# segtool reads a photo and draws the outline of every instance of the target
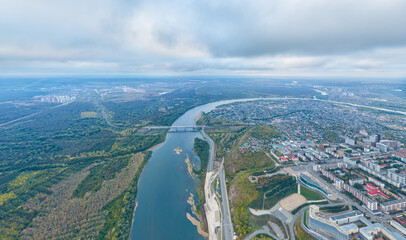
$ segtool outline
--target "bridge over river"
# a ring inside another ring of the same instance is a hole
[[[147,126],[142,128],[142,129],[149,130],[164,130],[168,129],[171,132],[194,132],[206,129],[218,129],[222,128],[222,129],[226,128],[231,129],[229,128],[241,127],[245,127],[250,125],[236,125],[216,126],[209,126],[197,125],[195,126]]]

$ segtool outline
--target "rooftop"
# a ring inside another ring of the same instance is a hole
[[[340,226],[341,229],[346,232],[350,230],[357,229],[358,229],[358,226],[356,224],[352,223],[349,224]]]
[[[350,212],[337,215],[329,217],[331,218],[331,219],[335,221],[338,220],[342,219],[356,216],[361,215],[362,215],[360,211],[356,210],[351,212]]]
[[[394,204],[406,202],[406,198],[402,198],[400,199],[399,199],[391,201],[381,203],[381,205],[386,206]]]

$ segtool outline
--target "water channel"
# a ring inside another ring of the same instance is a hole
[[[194,138],[203,136],[198,132],[180,132],[169,132],[164,143],[155,148],[149,161],[142,172],[139,182],[139,186],[137,198],[138,206],[135,212],[130,239],[144,240],[161,239],[169,240],[180,239],[204,239],[197,231],[196,227],[186,218],[186,213],[189,213],[196,218],[192,213],[191,208],[187,201],[191,193],[196,197],[195,188],[198,183],[196,179],[192,178],[188,172],[185,160],[188,155],[191,160],[192,164],[200,164],[199,160],[193,153],[193,148]],[[172,126],[194,126],[196,117],[201,112],[208,112],[212,110],[217,106],[242,100],[227,100],[207,104],[196,107],[188,111],[176,120]],[[183,150],[179,155],[173,150],[178,147]],[[246,101],[256,99],[243,99]]]

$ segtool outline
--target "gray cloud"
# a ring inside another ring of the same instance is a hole
[[[317,0],[258,0],[252,1],[230,0],[221,1],[211,0],[175,0],[171,1],[155,0],[124,1],[112,0],[67,1],[57,0],[0,0],[0,73],[14,73],[35,71],[52,72],[86,71],[95,72],[99,69],[105,71],[135,73],[159,72],[236,73],[246,72],[253,73],[314,73],[335,74],[344,72],[372,74],[391,71],[398,76],[406,76],[406,29],[403,25],[406,21],[406,2],[402,0],[337,0],[333,1]]]

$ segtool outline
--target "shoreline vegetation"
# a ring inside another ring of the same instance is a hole
[[[197,214],[197,209],[195,205],[195,202],[193,193],[190,193],[190,195],[187,201],[187,202],[191,207],[191,209],[192,213],[199,219],[194,218],[191,214],[187,212],[186,215],[187,219],[194,225],[197,227],[197,232],[201,235],[205,237],[209,237],[208,233],[202,229],[201,220]]]
[[[206,232],[202,230],[201,226],[201,222],[193,217],[190,213],[187,212],[186,215],[187,219],[191,221],[192,224],[196,226],[197,230],[198,233],[204,237],[208,238],[209,236],[210,235]]]
[[[206,175],[207,165],[209,157],[210,145],[204,140],[199,138],[195,138],[194,143],[194,153],[199,157],[201,166],[199,170],[193,169],[194,175],[199,179],[199,183],[196,187],[197,198],[198,202],[196,206],[196,211],[195,215],[200,219],[200,225],[203,230],[207,232],[208,228],[207,220],[205,215],[204,208],[205,200],[204,187]]]
[[[188,154],[186,154],[186,157],[185,162],[187,166],[188,171],[190,175],[191,176],[193,177],[191,178],[195,178],[196,176],[194,172],[192,164],[191,165],[190,159]]]

